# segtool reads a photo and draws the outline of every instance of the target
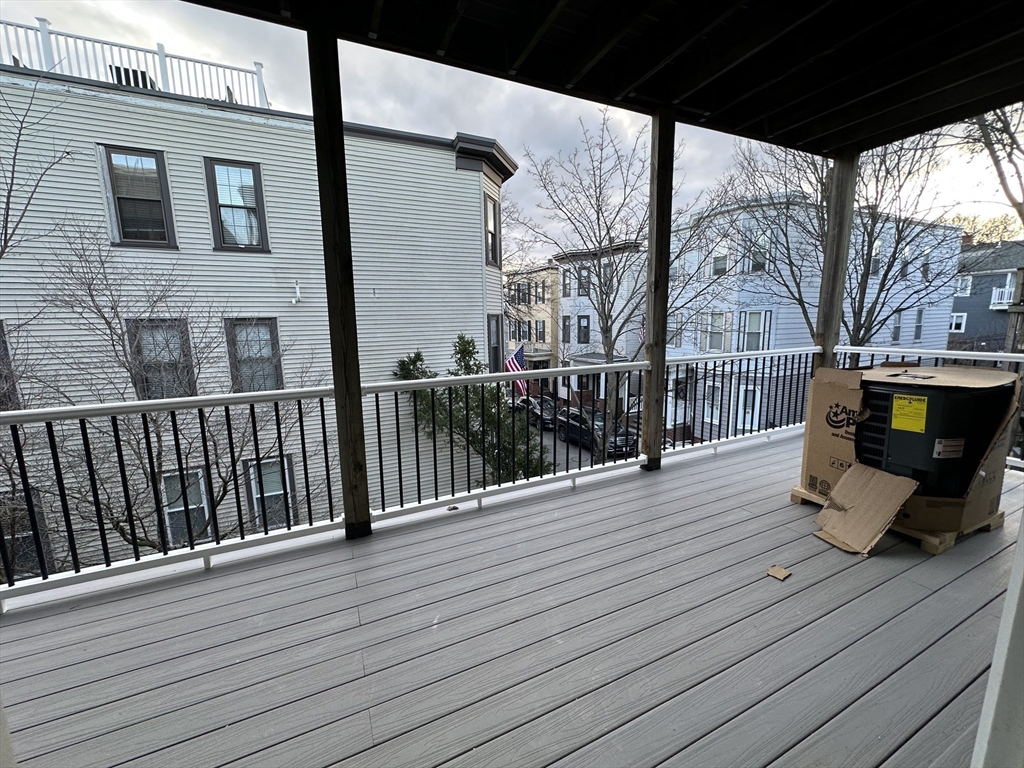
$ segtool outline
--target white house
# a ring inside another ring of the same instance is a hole
[[[19,161],[11,212],[25,217],[0,264],[0,365],[4,409],[299,387],[330,382],[330,350],[312,118],[268,109],[259,67],[252,71],[195,61],[200,78],[180,77],[182,60],[165,53],[109,44],[90,59],[76,56],[88,39],[2,21],[0,57],[4,162]],[[356,124],[345,127],[362,381],[391,380],[398,359],[419,349],[436,369],[448,364],[452,342],[460,332],[474,337],[493,370],[500,370],[504,347],[498,200],[501,184],[514,174],[517,165],[495,140],[464,134],[446,139]],[[371,506],[396,504],[392,465],[400,454],[390,444],[383,449],[386,500],[371,480]],[[188,468],[189,498],[200,523],[210,507],[199,466]],[[268,460],[262,494],[282,493],[281,463]],[[169,517],[182,496],[176,473],[166,472],[164,494]],[[294,492],[297,459],[289,455],[283,484]],[[369,477],[378,477],[376,445],[367,446]],[[403,452],[412,444],[412,425],[403,424]],[[37,60],[41,42],[59,65]],[[248,482],[245,502],[254,510],[255,482]],[[364,417],[373,425],[374,403],[366,399]]]
[[[815,210],[805,199],[790,200],[784,214],[754,201],[724,212],[712,224],[723,233],[709,253],[686,253],[682,269],[697,277],[690,290],[698,293],[713,282],[718,286],[711,304],[699,312],[670,306],[668,322],[669,356],[762,351],[811,346],[820,282],[820,245],[813,241]],[[840,344],[931,349],[945,349],[959,255],[959,228],[931,222],[891,218],[872,210],[856,211],[849,257],[849,274]],[[705,424],[696,433],[719,436],[719,425],[728,420],[730,432],[742,431],[742,423],[768,425],[778,397],[794,397],[784,384],[789,374],[773,373],[765,383],[761,370],[756,383],[718,369],[694,382],[695,370],[691,368],[686,388]]]

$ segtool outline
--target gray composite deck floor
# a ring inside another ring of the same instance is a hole
[[[816,505],[791,505],[788,490],[799,471],[799,438],[670,463],[660,473],[626,472],[439,519],[379,531],[367,540],[313,546],[9,612],[0,619],[0,692],[22,766],[518,766],[966,765],[969,760],[1024,498],[1020,473],[1008,473],[1004,496],[1005,528],[969,538],[938,558],[926,555],[912,542],[887,533],[869,559],[840,552],[811,535]],[[773,563],[793,571],[783,583],[765,575]]]

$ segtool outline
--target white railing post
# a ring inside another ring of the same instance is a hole
[[[165,92],[170,92],[170,82],[168,73],[165,49],[163,43],[157,43],[158,64],[159,68],[161,90]]]
[[[256,74],[259,105],[262,108],[269,108],[263,77],[263,64],[260,62],[254,62]]]
[[[42,17],[35,17],[39,23],[40,37],[40,41],[43,58],[44,67],[47,72],[52,71],[55,66],[55,62],[53,53],[48,20]]]

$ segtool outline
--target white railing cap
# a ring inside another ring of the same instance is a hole
[[[1024,354],[1012,353],[989,353],[955,350],[913,349],[889,347],[866,347],[858,346],[838,345],[833,349],[837,353],[857,353],[862,355],[891,356],[896,355],[914,358],[960,359],[999,362],[1024,362]]]

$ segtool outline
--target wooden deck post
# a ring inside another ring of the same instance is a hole
[[[859,155],[855,153],[837,158],[833,162],[826,206],[827,227],[814,341],[823,351],[815,355],[812,370],[821,367],[833,367],[835,363],[834,347],[838,344],[844,303],[848,259],[858,168]]]
[[[329,325],[346,536],[350,539],[371,534],[364,426],[357,335],[352,245],[351,240],[338,51],[338,41],[332,33],[319,29],[307,31],[316,158],[320,203]]]
[[[642,451],[647,458],[644,468],[649,471],[660,469],[662,449],[665,428],[664,415],[668,294],[668,281],[671,252],[671,224],[674,157],[674,110],[663,106],[652,118],[652,146],[649,241],[647,275],[645,356],[651,367],[645,380],[643,399]]]

